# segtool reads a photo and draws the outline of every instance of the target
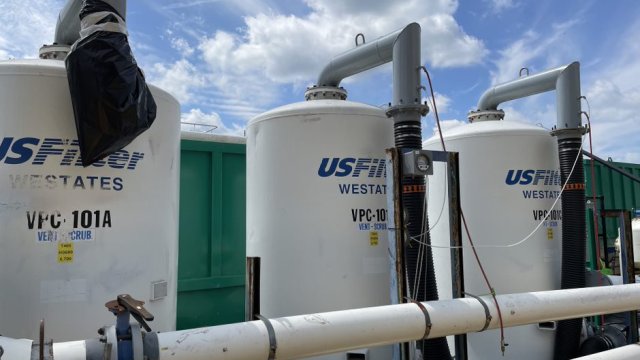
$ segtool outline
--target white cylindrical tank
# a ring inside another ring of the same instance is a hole
[[[632,221],[632,231],[633,243],[634,259],[634,263],[639,264],[640,266],[640,218],[634,218]]]
[[[80,166],[75,124],[64,63],[51,60],[0,61],[0,106],[2,110],[0,158],[0,293],[0,333],[6,336],[37,339],[40,319],[46,319],[46,337],[60,341],[95,337],[98,327],[114,323],[115,318],[103,305],[123,292],[146,302],[146,307],[156,318],[150,325],[155,330],[170,330],[175,328],[177,264],[180,110],[178,102],[163,90],[151,87],[157,106],[157,118],[150,128],[122,150],[87,168]]]
[[[472,237],[483,265],[496,292],[502,294],[559,289],[561,257],[561,205],[559,200],[555,208],[551,208],[561,189],[556,141],[548,131],[533,125],[510,121],[479,121],[450,129],[443,134],[447,150],[459,152],[460,190],[460,202]],[[554,331],[546,328],[539,329],[536,324],[505,330],[508,346],[505,356],[511,359],[549,359],[553,357]],[[435,163],[434,175],[428,177],[428,215],[433,228],[431,234],[433,245],[450,246],[445,170],[443,163]],[[501,359],[499,329],[480,333],[468,334],[469,359]],[[472,252],[463,226],[463,259],[465,292],[480,296],[489,292]],[[451,298],[450,249],[436,247],[433,253],[440,298]],[[515,243],[526,237],[541,221],[545,222],[530,239],[515,247],[482,247],[494,245],[503,246]],[[443,150],[437,134],[423,143],[424,149]],[[549,218],[543,220],[550,209]]]
[[[342,100],[315,100],[280,107],[254,118],[247,128],[247,255],[261,257],[260,311],[267,318],[389,304],[389,268],[387,254],[385,161],[385,149],[393,146],[393,124],[379,108]],[[390,348],[367,349],[370,360],[386,360],[391,357]],[[345,353],[321,359],[345,359]]]

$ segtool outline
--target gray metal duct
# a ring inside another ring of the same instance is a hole
[[[533,75],[524,77],[507,83],[497,85],[485,91],[478,103],[478,111],[496,110],[501,103],[549,91],[556,90],[557,122],[557,129],[576,129],[581,127],[580,80],[579,61]]]
[[[83,4],[83,0],[69,0],[60,13],[58,19],[55,32],[54,43],[60,45],[72,45],[75,41],[79,39],[80,23],[79,14]],[[126,0],[101,0],[115,9],[122,18],[126,20]]]
[[[478,104],[478,110],[469,113],[470,121],[502,118],[503,112],[497,108],[500,103],[556,89],[557,124],[551,134],[557,137],[561,178],[562,183],[567,185],[561,196],[562,204],[562,260],[561,289],[580,288],[585,287],[585,254],[586,250],[585,227],[585,187],[583,165],[581,159],[582,137],[586,129],[581,126],[581,102],[579,62],[575,62],[564,66],[495,86],[487,90],[481,97]],[[577,357],[580,340],[582,319],[560,320],[555,335],[554,360],[562,360]]]
[[[316,85],[323,87],[338,87],[341,81],[345,78],[389,62],[393,60],[393,98],[392,107],[408,105],[412,106],[419,105],[421,97],[420,90],[420,76],[419,69],[421,65],[420,54],[420,24],[412,23],[401,29],[379,38],[372,42],[364,44],[335,57],[323,68]],[[424,111],[422,108],[415,111],[401,111],[403,116],[410,116],[419,121]]]
[[[305,95],[306,99],[346,98],[346,92],[338,87],[341,81],[345,78],[391,61],[393,62],[393,97],[391,105],[385,114],[394,119],[394,127],[395,147],[403,151],[422,149],[421,117],[427,114],[428,107],[421,103],[420,71],[421,65],[421,29],[419,24],[411,23],[404,28],[366,44],[361,45],[334,58],[323,70],[318,79],[317,87],[309,89]],[[438,299],[433,257],[430,247],[426,247],[426,257],[419,257],[420,247],[407,243],[403,260],[407,266],[407,276],[409,288],[416,289],[416,294],[410,294],[411,298],[422,301]],[[430,236],[423,234],[421,226],[424,220],[428,228],[428,220],[424,210],[424,192],[402,193],[401,203],[406,220],[406,232],[408,240],[424,236],[426,244],[430,244]],[[445,338],[428,339],[418,345],[427,360],[451,359],[451,355]],[[414,186],[424,189],[425,178],[402,177],[401,186]],[[426,279],[425,286],[414,286],[415,280],[419,278]],[[421,276],[413,276],[419,272]]]

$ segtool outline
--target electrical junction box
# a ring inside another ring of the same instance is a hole
[[[413,150],[403,153],[402,163],[403,171],[403,176],[420,177],[433,174],[433,161],[432,152],[427,150]]]

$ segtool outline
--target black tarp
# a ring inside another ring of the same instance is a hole
[[[124,30],[124,22],[120,16],[111,6],[100,0],[85,0],[80,14],[83,36],[73,46],[65,61],[83,167],[87,166],[123,148],[151,126],[156,116],[156,104],[146,83],[144,75],[137,65],[128,42],[126,32],[113,31],[120,25]]]

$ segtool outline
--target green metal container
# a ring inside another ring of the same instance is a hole
[[[640,208],[640,184],[625,176],[597,162],[593,162],[596,186],[595,196],[602,198],[597,199],[595,205],[597,209],[616,210],[624,210],[633,211]],[[606,249],[611,255],[614,250],[614,242],[618,235],[618,223],[616,219],[607,219],[605,223],[599,222],[598,230],[600,234],[601,252],[601,258],[604,257],[605,241],[607,245]],[[589,268],[595,268],[596,253],[595,238],[595,227],[592,208],[588,207],[587,214],[588,256]],[[588,200],[592,198],[592,182],[591,159],[584,159],[586,186],[586,195]],[[640,177],[640,164],[636,164],[616,162],[609,163],[636,177]],[[606,235],[602,232],[605,227]]]
[[[185,329],[244,321],[245,247],[245,182],[246,178],[245,159],[245,142],[243,138],[183,132],[181,143],[179,253],[178,274],[177,329]]]

